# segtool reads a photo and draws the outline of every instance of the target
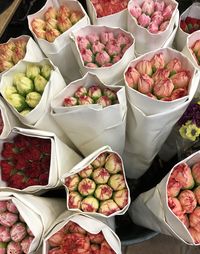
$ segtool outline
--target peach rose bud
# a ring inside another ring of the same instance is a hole
[[[196,41],[193,46],[192,49],[196,55],[197,53],[200,49],[200,39]]]
[[[197,201],[195,197],[195,193],[194,195],[193,191],[189,190],[182,190],[179,195],[178,198],[185,213],[192,213],[194,209],[195,209],[197,205]]]
[[[146,74],[142,74],[139,79],[138,82],[138,91],[144,94],[149,93],[151,93],[154,83],[154,80]]]
[[[101,32],[100,35],[100,40],[105,46],[106,44],[106,43],[110,41],[115,39],[114,34],[113,32]]]
[[[174,86],[172,82],[168,77],[167,79],[158,81],[158,83],[155,83],[154,88],[153,86],[153,91],[154,95],[155,95],[159,98],[168,97],[170,96],[174,88]]]
[[[169,21],[165,21],[161,23],[159,29],[161,31],[165,31],[169,24]]]
[[[1,225],[10,227],[18,221],[18,215],[10,212],[4,212],[0,214],[0,223]]]
[[[93,62],[94,57],[92,51],[89,49],[82,49],[81,52],[81,56],[84,63],[85,64],[92,62]]]
[[[105,96],[101,96],[96,102],[96,103],[101,105],[103,108],[111,105],[112,103],[112,102],[108,97],[104,95]]]
[[[175,88],[187,88],[189,84],[190,78],[190,72],[188,71],[181,71],[177,73],[172,76],[171,79],[173,83]]]
[[[21,254],[23,253],[22,250],[20,242],[18,242],[10,241],[7,246],[7,253],[12,254]]]
[[[140,77],[140,73],[134,68],[133,67],[129,67],[126,72],[125,74],[125,78],[128,85],[130,87],[134,89],[137,89],[138,83]]]
[[[44,30],[46,26],[46,22],[43,20],[39,18],[34,18],[31,23],[32,28],[37,30],[37,29],[41,29],[42,30],[43,29]]]
[[[151,61],[151,63],[154,73],[157,69],[161,69],[164,68],[165,64],[164,54],[162,53],[157,53],[159,54],[155,54],[150,61]]]
[[[105,49],[105,45],[99,41],[96,41],[92,44],[91,49],[94,54],[95,54],[99,52],[101,52]]]
[[[147,15],[143,13],[139,16],[138,20],[138,24],[145,28],[147,28],[149,25],[151,21],[151,18]]]
[[[184,213],[184,212],[183,210],[180,202],[177,198],[173,197],[169,197],[168,200],[168,205],[174,214],[178,216],[179,215]]]
[[[128,191],[127,189],[123,189],[118,191],[117,191],[113,193],[113,199],[118,206],[122,209],[128,204]]]
[[[159,11],[162,12],[164,10],[165,6],[165,2],[163,1],[158,1],[156,0],[154,3],[154,9],[155,11]]]
[[[106,159],[105,165],[105,169],[107,169],[110,174],[115,174],[121,172],[122,172],[122,162],[120,158],[117,154],[111,153]]]
[[[33,30],[33,31],[37,37],[38,38],[42,39],[46,39],[46,31],[43,29],[36,28],[34,29]]]
[[[88,96],[89,96],[95,101],[99,99],[102,95],[102,92],[99,86],[97,85],[92,85],[88,90]]]
[[[81,210],[85,212],[96,212],[99,208],[99,202],[95,197],[91,196],[88,196],[82,200],[81,205]]]
[[[67,233],[79,233],[84,235],[86,234],[86,230],[85,230],[76,223],[72,221],[69,221],[64,227],[64,231]]]
[[[27,234],[26,227],[24,223],[19,222],[17,223],[16,223],[12,226],[10,231],[11,239],[15,242],[20,242],[24,239]]]
[[[171,95],[171,99],[173,100],[178,99],[187,95],[188,94],[188,90],[185,88],[176,88],[178,89],[174,89]]]
[[[194,228],[199,232],[200,232],[200,208],[199,206],[195,208],[193,212],[189,215],[189,218],[190,226]]]
[[[71,14],[70,19],[71,22],[73,26],[75,24],[83,17],[83,14],[82,13],[78,11],[75,11]]]
[[[110,63],[111,59],[109,55],[106,51],[101,51],[103,52],[99,52],[96,54],[95,61],[99,66],[102,66],[108,63]]]
[[[152,0],[147,0],[145,1],[144,1],[141,7],[143,13],[144,13],[149,16],[151,16],[153,14],[154,10],[154,1]]]
[[[50,18],[54,18],[55,20],[57,17],[57,12],[55,8],[53,7],[49,7],[45,13],[44,14],[44,18],[46,21]]]
[[[167,5],[165,9],[164,9],[162,13],[164,20],[170,20],[172,16],[174,9],[174,7],[170,4],[168,5]]]
[[[88,178],[84,178],[79,182],[78,186],[78,190],[81,195],[86,196],[93,194],[95,190],[96,186],[95,182],[92,179]]]
[[[34,237],[30,236],[28,236],[24,238],[21,242],[21,246],[22,250],[25,254],[29,253],[30,246],[32,242],[34,239]]]
[[[106,162],[106,158],[108,154],[105,152],[104,152],[99,155],[98,156],[95,160],[91,163],[93,167],[94,166],[96,168],[103,167]]]
[[[64,98],[63,105],[63,106],[68,107],[74,106],[78,105],[78,101],[77,98],[70,96],[72,97],[68,97]]]
[[[166,69],[170,71],[170,75],[176,74],[176,73],[181,71],[182,67],[181,61],[177,58],[175,58],[171,59],[168,63],[167,62]]]
[[[98,185],[94,193],[95,196],[98,200],[102,200],[101,201],[110,199],[112,197],[113,191],[111,187],[106,184],[102,184]]]
[[[112,175],[109,179],[108,184],[114,191],[118,191],[123,189],[126,188],[126,185],[124,177],[122,174],[116,174]]]
[[[47,41],[52,42],[60,35],[60,32],[56,29],[50,29],[45,32],[45,33]]]
[[[150,76],[152,75],[153,71],[151,61],[147,60],[142,60],[138,62],[135,67],[137,71],[141,74],[146,74]]]
[[[78,100],[78,104],[81,105],[87,105],[94,104],[94,102],[92,98],[86,95],[83,95],[79,97]]]
[[[176,181],[174,178],[170,177],[168,183],[167,187],[167,191],[168,197],[174,197],[178,196],[179,193],[182,187],[181,183]]]
[[[58,23],[57,19],[49,18],[46,22],[46,30],[49,30],[53,28],[57,29],[57,25]]]
[[[80,194],[77,192],[75,192],[73,191],[69,193],[68,204],[69,208],[72,209],[80,209],[81,205],[82,198]]]
[[[90,177],[93,171],[93,167],[91,164],[89,165],[83,169],[78,173],[82,178],[86,178]]]
[[[163,17],[161,12],[159,11],[157,11],[153,13],[151,17],[151,21],[159,26],[163,21],[164,18]]]
[[[57,13],[57,17],[59,18],[66,19],[64,18],[69,18],[71,14],[71,12],[69,8],[65,5],[61,5],[58,10]]]
[[[14,213],[18,214],[18,210],[16,206],[15,205],[12,200],[8,200],[6,203],[7,209],[8,211]]]
[[[92,177],[96,184],[105,184],[107,183],[109,178],[110,178],[110,174],[109,173],[105,168],[100,167],[96,169],[93,172]]]
[[[134,5],[130,7],[130,11],[131,15],[137,19],[139,18],[142,13],[142,9],[141,8],[138,4],[134,4]]]
[[[10,228],[5,226],[0,225],[0,242],[9,242],[11,239],[10,232]]]
[[[75,175],[68,176],[65,180],[65,184],[67,187],[69,191],[73,191],[77,190],[79,182],[80,182],[80,176],[77,174],[73,174]]]
[[[102,232],[100,232],[97,234],[93,234],[88,232],[88,236],[90,240],[90,242],[96,244],[100,244],[105,240],[104,236]]]
[[[192,169],[192,173],[195,183],[198,185],[200,185],[200,162],[198,162],[193,165],[191,171]]]
[[[62,17],[58,18],[57,22],[57,26],[58,28],[61,32],[62,33],[63,33],[69,29],[70,27],[71,29],[72,24],[70,20],[67,18],[60,18]]]
[[[198,232],[195,228],[191,227],[188,228],[190,229],[188,229],[192,237],[195,244],[199,244],[200,242],[200,232]]]
[[[120,211],[120,209],[116,203],[111,199],[103,201],[102,201],[99,208],[98,212],[107,216],[108,216],[118,211]]]
[[[159,32],[159,28],[157,23],[153,22],[151,22],[148,27],[149,32],[155,34]]]
[[[91,44],[95,43],[95,42],[100,40],[100,37],[96,34],[90,34],[86,36],[86,38]]]
[[[87,95],[87,89],[85,87],[81,86],[76,90],[76,92],[74,94],[75,97],[78,98],[82,96]]]
[[[198,205],[200,205],[200,186],[196,187],[194,190],[194,194],[196,198]]]
[[[7,209],[7,201],[2,201],[4,200],[0,201],[0,213],[2,213],[6,211]]]
[[[50,247],[55,247],[60,246],[62,242],[65,235],[65,232],[63,228],[61,229],[55,233],[48,239],[48,243]]]
[[[165,69],[157,69],[156,71],[152,76],[153,79],[155,83],[159,82],[160,80],[164,80],[168,78],[169,78],[170,72],[169,70]]]

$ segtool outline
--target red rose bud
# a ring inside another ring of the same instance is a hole
[[[168,182],[167,189],[167,193],[168,197],[174,197],[178,196],[179,193],[182,187],[181,183],[176,181],[174,178],[170,177]]]
[[[174,7],[170,4],[168,5],[167,5],[165,9],[164,9],[162,13],[164,20],[170,20],[172,16],[174,9]]]
[[[58,247],[62,244],[63,240],[63,239],[65,236],[65,231],[63,227],[62,229],[61,229],[55,233],[48,239],[48,243],[50,247],[55,247],[59,246]]]
[[[101,32],[100,35],[100,40],[105,46],[106,44],[106,43],[110,41],[115,39],[114,34],[113,32]]]
[[[65,5],[61,5],[58,10],[57,13],[57,17],[60,18],[64,18],[62,19],[69,18],[71,14],[70,8]]]
[[[106,51],[101,51],[103,52],[99,52],[96,54],[95,61],[99,66],[103,66],[109,63],[110,63],[111,59],[109,55]]]
[[[171,96],[171,94],[174,88],[174,86],[172,82],[169,78],[168,78],[164,80],[160,80],[157,84],[156,82],[153,88],[153,92],[155,96],[156,95],[159,99],[160,98]]]
[[[4,127],[4,123],[3,118],[0,110],[0,136],[2,134]]]
[[[196,187],[194,190],[194,194],[197,201],[198,205],[200,205],[200,186]]]
[[[193,212],[189,215],[189,218],[190,226],[194,228],[199,232],[200,232],[200,207],[196,207]]]
[[[7,253],[12,254],[21,254],[23,253],[22,250],[20,242],[16,242],[12,241],[8,243],[7,248]]]
[[[55,20],[57,17],[57,12],[55,8],[53,7],[49,7],[45,13],[44,14],[44,18],[46,21],[50,18],[54,18]]]
[[[78,98],[81,96],[86,95],[87,95],[87,89],[85,87],[81,86],[76,90],[76,92],[74,94],[75,97]]]
[[[83,14],[82,13],[78,11],[74,11],[74,13],[73,11],[70,17],[70,20],[72,24],[73,25],[77,23],[83,16]]]
[[[52,42],[60,35],[60,33],[57,29],[51,28],[53,29],[50,29],[45,32],[45,34],[47,41]]]
[[[188,26],[185,21],[181,20],[180,23],[180,27],[184,32],[188,33],[189,31]]]
[[[141,7],[137,4],[135,2],[134,5],[130,7],[130,11],[131,15],[137,19],[139,18],[142,13]]]
[[[82,234],[76,233],[72,233],[70,234],[66,234],[63,240],[62,247],[62,248],[65,254],[66,253],[75,254],[79,254],[88,253],[88,252],[90,248],[90,242],[88,237]]]
[[[15,173],[17,174],[12,175],[9,179],[7,183],[9,187],[15,188],[17,189],[21,189],[25,188],[25,177],[23,173],[19,172]]]
[[[63,106],[68,107],[74,106],[78,105],[78,101],[77,98],[70,96],[72,97],[68,97],[64,98],[63,105]]]
[[[192,49],[193,50],[195,54],[199,51],[200,47],[200,39],[196,41],[193,46]]]
[[[0,254],[6,254],[7,252],[7,243],[3,242],[0,242]]]
[[[96,168],[98,168],[104,166],[104,165],[106,161],[107,153],[105,152],[103,153],[102,153],[91,163],[93,167],[94,166]]]
[[[80,209],[81,205],[82,198],[80,194],[77,192],[70,192],[69,195],[68,204],[69,208],[74,209]]]
[[[125,74],[125,78],[127,83],[128,83],[128,86],[132,88],[137,89],[137,87],[138,81],[140,77],[140,73],[134,68],[133,67],[129,67]]]
[[[96,234],[93,234],[88,232],[87,234],[89,238],[91,243],[97,244],[101,244],[105,239],[103,234],[104,233],[100,232]]]
[[[163,17],[161,12],[159,11],[157,11],[153,13],[151,17],[151,19],[152,23],[157,24],[158,27],[163,21]]]
[[[146,74],[150,76],[151,76],[153,72],[152,68],[152,64],[151,61],[147,60],[142,60],[138,62],[135,67],[137,71],[141,74]]]
[[[121,190],[125,188],[126,188],[126,184],[124,178],[125,177],[121,174],[115,174],[113,175],[109,178],[108,185],[115,191]]]
[[[189,190],[184,190],[182,191],[181,191],[178,197],[178,198],[185,213],[192,213],[194,209],[195,209],[197,205],[197,201],[195,197],[195,193],[194,195],[193,191]]]
[[[151,93],[154,83],[154,80],[151,78],[146,74],[142,74],[139,79],[138,82],[138,91],[144,94],[149,93]]]
[[[138,20],[138,24],[143,27],[146,28],[148,27],[151,21],[151,18],[147,15],[143,13],[139,16]]]
[[[89,165],[83,169],[78,173],[82,178],[86,178],[90,177],[93,171],[93,167],[91,164]]]
[[[94,54],[95,54],[99,52],[101,52],[105,49],[105,45],[99,41],[96,41],[92,44],[91,49]]]
[[[153,14],[154,10],[154,1],[152,0],[147,0],[149,1],[144,1],[141,6],[142,12],[148,15],[149,16],[151,16]]]
[[[34,239],[34,237],[28,236],[24,238],[21,242],[21,246],[22,250],[25,254],[29,253],[30,246],[32,242]]]
[[[11,227],[10,233],[11,237],[11,239],[15,242],[21,242],[22,240],[23,239],[24,239],[27,234],[26,227],[24,223],[19,222],[15,224]]]
[[[64,227],[64,231],[68,233],[79,233],[84,235],[86,234],[86,230],[85,230],[76,223],[72,221],[69,221]]]
[[[109,244],[105,241],[101,244],[100,253],[101,254],[105,254],[103,253],[110,254],[116,254],[114,250],[112,249],[111,248]]]
[[[180,202],[177,198],[173,197],[169,197],[168,200],[168,205],[174,214],[178,216],[183,214],[184,212],[183,210]]]
[[[188,71],[181,71],[177,73],[172,76],[171,79],[173,83],[175,88],[187,88],[189,84],[190,78],[190,72]]]
[[[10,212],[4,212],[0,214],[0,224],[4,226],[10,227],[18,221],[18,215],[16,214],[14,214]]]
[[[113,193],[113,199],[118,206],[122,209],[128,204],[128,191],[127,189],[123,189],[118,191],[117,191]]]
[[[200,232],[198,232],[195,228],[191,227],[188,228],[190,229],[188,229],[192,237],[195,244],[199,244],[200,242]]]
[[[107,96],[110,100],[115,101],[117,100],[117,96],[115,91],[110,89],[111,88],[104,88],[103,91],[103,95]]]
[[[165,31],[169,24],[169,21],[165,21],[162,23],[161,24],[159,28],[160,31]]]
[[[81,105],[85,105],[94,104],[94,102],[92,98],[86,95],[83,95],[79,97],[78,100],[78,104]]]
[[[1,169],[1,179],[4,181],[8,181],[10,177],[10,176],[12,173],[14,169],[14,167],[12,163],[6,160],[2,160],[0,161]]]
[[[94,58],[94,56],[91,50],[89,49],[82,49],[81,52],[81,56],[84,62],[84,64],[86,64],[92,62],[93,62]]]
[[[92,196],[88,196],[82,200],[81,205],[81,210],[85,212],[96,212],[98,210],[99,206],[99,201],[95,198]]]
[[[79,182],[80,182],[80,176],[77,174],[73,174],[75,175],[68,176],[65,180],[65,184],[70,192],[71,191],[77,190]]]
[[[121,160],[117,154],[111,153],[111,154],[107,156],[105,164],[105,169],[107,169],[110,174],[115,174],[122,171],[122,164]]]
[[[8,211],[14,213],[18,214],[18,210],[16,206],[15,205],[12,200],[8,200],[6,203],[7,209]]]
[[[85,196],[93,194],[95,190],[96,186],[95,182],[89,178],[85,178],[81,180],[78,185],[78,191],[79,191],[81,195]]]
[[[106,200],[111,198],[113,193],[112,188],[106,184],[100,184],[102,185],[98,185],[94,193],[95,197],[100,200]]]
[[[7,201],[0,201],[0,213],[2,213],[6,211],[7,209]]]
[[[101,202],[98,212],[107,216],[108,216],[118,211],[120,211],[120,209],[116,203],[111,199],[104,201]]]
[[[110,175],[108,171],[104,168],[98,167],[100,168],[95,169],[93,172],[92,177],[94,181],[98,184],[103,184],[107,183],[109,178],[110,178]]]
[[[0,242],[9,242],[11,240],[10,229],[9,227],[4,226],[0,225]]]
[[[154,71],[154,73],[157,69],[161,69],[164,68],[165,64],[164,54],[162,53],[157,53],[159,54],[155,54],[150,61],[153,69]]]
[[[62,33],[63,33],[69,29],[70,27],[71,29],[72,24],[70,20],[71,19],[65,18],[58,18],[57,23],[58,28],[61,32]]]
[[[192,175],[196,184],[200,185],[200,162],[195,163],[192,167]]]
[[[3,144],[3,149],[1,153],[2,156],[6,159],[10,159],[15,156],[15,155],[17,152],[15,145],[16,144],[5,142]]]
[[[88,96],[90,96],[93,100],[97,100],[98,99],[102,96],[102,92],[100,88],[100,87],[97,86],[99,85],[95,85],[91,86],[88,90]]]
[[[108,97],[104,95],[105,96],[102,96],[98,99],[96,103],[101,105],[103,108],[111,105],[112,103],[112,102]]]

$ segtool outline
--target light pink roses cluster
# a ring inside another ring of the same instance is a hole
[[[14,203],[10,200],[4,200],[0,201],[0,253],[3,254],[9,253],[10,254],[19,254],[28,253],[32,241],[33,241],[34,237],[31,231],[20,214],[17,208]]]
[[[107,67],[111,66],[120,60],[126,51],[131,45],[131,41],[129,37],[123,33],[119,33],[116,35],[112,32],[102,32],[99,34],[95,33],[84,36],[78,36],[77,39],[77,44],[83,61],[85,66],[93,68],[103,67]]]
[[[88,88],[88,89],[82,86],[79,87],[76,91],[73,96],[64,97],[63,106],[68,107],[80,105],[99,104],[103,106],[101,107],[106,107],[111,105],[114,104],[118,103],[117,98],[116,92],[113,90],[109,88],[106,88],[102,89],[96,84],[95,84]]]
[[[25,57],[26,51],[27,39],[23,38],[20,39],[15,39],[3,44],[0,44],[0,72],[2,72],[9,69],[19,62],[19,60],[23,59]]]
[[[198,244],[200,243],[200,162],[196,162],[192,167],[189,167],[187,163],[181,163],[175,167],[170,176],[167,187],[168,204],[173,213],[182,221],[189,231],[195,243]]]
[[[195,58],[198,65],[200,65],[200,38],[198,41],[197,39],[191,48],[192,53]]]
[[[144,0],[140,6],[137,2],[134,2],[132,6],[130,6],[129,11],[131,15],[135,18],[136,18],[138,24],[143,27],[149,30],[150,33],[156,34],[165,30],[168,26],[170,20],[175,9],[175,7],[171,4],[166,4],[164,1],[160,0]]]
[[[85,212],[96,212],[108,216],[124,208],[128,203],[128,191],[123,172],[121,158],[117,154],[110,152],[103,152],[90,164],[86,167],[76,174],[70,176],[65,179],[65,185],[69,191],[68,202],[68,207],[72,209],[79,209]]]
[[[102,232],[100,232],[97,234],[93,234],[88,232],[76,223],[72,221],[69,221],[66,225],[54,234],[48,239],[48,245],[49,249],[48,254],[115,254],[115,252],[110,246],[106,240]]]
[[[171,101],[182,97],[188,94],[188,87],[191,76],[190,71],[183,69],[182,63],[178,58],[174,58],[167,62],[165,61],[163,53],[159,53],[154,55],[151,60],[142,60],[137,63],[134,67],[130,66],[127,70],[125,74],[125,79],[129,87],[130,87],[154,99],[165,101]]]
[[[53,42],[58,36],[66,31],[70,28],[76,23],[83,17],[83,13],[80,11],[76,11],[72,10],[66,5],[61,5],[58,9],[51,6],[47,10],[44,14],[44,18],[43,19],[39,18],[34,18],[31,23],[31,26],[34,32],[38,38],[44,39],[50,42]]]

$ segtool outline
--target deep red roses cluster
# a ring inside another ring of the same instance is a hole
[[[51,154],[51,141],[47,139],[43,139],[32,137],[24,136],[19,134],[15,136],[12,142],[3,142],[3,148],[1,154],[3,158],[0,163],[1,167],[1,176],[2,180],[6,182],[7,186],[12,188],[23,189],[29,186],[36,185],[46,185],[48,182]]]
[[[0,136],[2,132],[4,127],[4,124],[1,112],[0,110]]]
[[[180,22],[180,26],[183,31],[189,34],[190,34],[200,29],[200,19],[196,18],[193,18],[188,16],[185,20],[181,20]]]

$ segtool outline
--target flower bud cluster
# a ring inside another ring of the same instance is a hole
[[[189,49],[191,50],[193,55],[196,60],[197,64],[200,65],[200,39],[196,40],[192,47]]]
[[[198,18],[188,16],[184,19],[180,20],[180,28],[185,32],[189,34],[190,34],[200,29],[200,19]]]

